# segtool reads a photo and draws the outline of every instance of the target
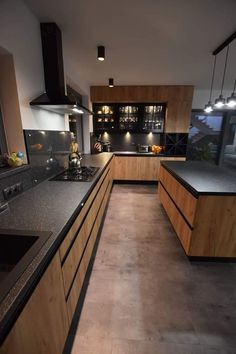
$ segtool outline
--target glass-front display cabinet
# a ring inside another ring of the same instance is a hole
[[[110,104],[95,104],[93,105],[94,117],[93,121],[94,123],[94,131],[101,132],[103,132],[108,131],[106,132],[114,131],[116,128],[115,113],[115,106]]]
[[[94,132],[99,133],[107,131],[108,132],[123,132],[127,131],[139,133],[147,133],[151,132],[156,133],[160,133],[164,132],[165,117],[166,111],[166,107],[165,103],[113,103],[97,103],[93,104],[94,118],[93,116],[94,128]]]
[[[124,131],[138,131],[139,123],[139,106],[137,105],[119,105],[118,109],[119,113],[118,121],[119,129],[119,130]]]
[[[164,130],[165,109],[165,105],[163,104],[145,104],[143,108],[143,117],[142,121],[141,130],[144,132],[163,132]]]

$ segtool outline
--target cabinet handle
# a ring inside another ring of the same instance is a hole
[[[81,207],[85,206],[84,205],[84,203],[81,203]]]

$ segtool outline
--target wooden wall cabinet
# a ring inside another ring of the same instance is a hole
[[[114,163],[114,180],[121,180],[154,181],[158,181],[159,172],[160,166],[160,160],[173,160],[184,161],[186,157],[174,157],[142,156],[115,156]]]
[[[228,195],[214,195],[200,194],[197,198],[190,193],[183,185],[162,166],[160,170],[159,197],[162,204],[187,255],[191,257],[236,257],[236,197]]]
[[[159,102],[166,103],[167,108],[164,132],[181,133],[187,132],[188,134],[191,115],[193,94],[194,87],[190,85],[167,85],[165,86],[117,86],[112,89],[106,86],[91,86],[90,91],[91,101],[94,103],[101,103],[105,102],[110,103],[140,103]]]

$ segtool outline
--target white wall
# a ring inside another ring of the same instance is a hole
[[[0,46],[4,48],[13,54],[16,74],[17,87],[19,100],[22,123],[23,129],[32,129],[65,130],[68,125],[65,119],[64,115],[59,115],[41,110],[33,109],[29,106],[29,102],[44,91],[44,79],[41,46],[40,29],[39,22],[26,6],[21,0],[2,0],[0,3]]]

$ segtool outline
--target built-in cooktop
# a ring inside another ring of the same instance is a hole
[[[79,168],[74,168],[68,169],[59,174],[54,177],[49,180],[51,181],[69,181],[88,182],[92,180],[99,168],[98,167],[88,166],[83,166]]]

